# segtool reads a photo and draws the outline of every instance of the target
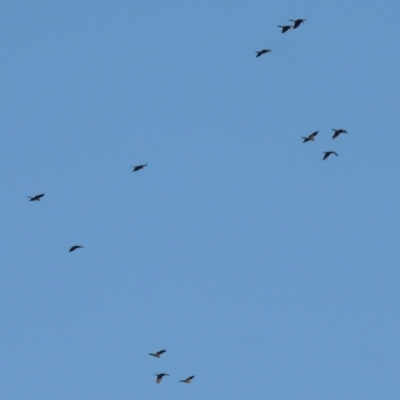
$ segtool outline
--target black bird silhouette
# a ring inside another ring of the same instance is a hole
[[[159,358],[160,358],[161,354],[165,353],[167,351],[165,350],[161,350],[155,353],[149,353],[149,355]]]
[[[256,58],[259,57],[264,54],[271,52],[272,51],[268,49],[264,49],[260,51],[256,51]]]
[[[192,375],[194,376],[191,376],[183,380],[178,381],[180,382],[187,383],[191,383],[192,379],[196,376]]]
[[[147,165],[148,164],[143,164],[145,165],[132,166],[133,170],[132,172],[135,172],[145,168]]]
[[[69,252],[72,252],[76,250],[76,249],[83,248],[83,246],[79,245],[76,245],[72,246],[69,250]]]
[[[284,33],[289,30],[294,28],[292,27],[294,26],[288,25],[284,25],[286,26],[277,26],[281,28],[282,28],[282,33]]]
[[[325,160],[332,154],[336,155],[337,156],[339,155],[334,151],[326,151],[322,153],[324,153],[323,161],[324,160]]]
[[[316,132],[314,132],[308,136],[306,137],[302,137],[303,140],[304,138],[303,143],[310,141],[314,141],[315,140],[315,136],[319,133],[318,132],[317,130]]]
[[[40,199],[44,196],[44,192],[43,194],[36,195],[33,197],[28,196],[29,200],[30,199],[29,201],[40,201]]]
[[[169,374],[165,373],[161,373],[159,374],[155,374],[156,377],[157,375],[156,383],[159,384],[164,376],[169,376]]]
[[[347,131],[343,129],[331,129],[335,131],[334,132],[332,139],[334,139],[339,136],[339,135],[343,133],[347,134]]]
[[[306,21],[306,19],[298,19],[294,20],[288,20],[294,22],[293,29],[295,29],[299,27],[300,25]]]

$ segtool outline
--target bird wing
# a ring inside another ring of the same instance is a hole
[[[44,196],[44,193],[36,196],[34,197],[40,198]]]
[[[166,352],[166,350],[161,350],[155,353],[158,355],[160,355]]]

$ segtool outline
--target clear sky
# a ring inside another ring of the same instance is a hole
[[[398,1],[250,1],[7,0],[0,3],[1,27],[1,209],[0,350],[0,398],[7,400],[163,400],[246,399],[301,400],[398,400],[400,366],[399,169],[400,41]],[[278,26],[297,18],[308,19],[300,28],[282,34]],[[319,130],[315,142],[302,143],[301,137]],[[333,128],[344,128],[349,132],[332,141]],[[171,374],[156,386],[154,374],[162,372]],[[160,360],[147,355],[160,349],[168,349]],[[27,196],[46,193],[40,202],[30,202]],[[130,166],[148,163],[146,168],[133,174]],[[190,386],[177,382],[191,375],[196,375]],[[273,51],[256,59],[255,51],[266,48]],[[339,153],[322,162],[324,150]],[[71,253],[67,250],[76,243],[85,247]]]

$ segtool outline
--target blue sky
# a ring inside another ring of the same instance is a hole
[[[2,127],[1,144],[2,236],[0,295],[1,313],[0,397],[7,400],[88,399],[278,399],[398,399],[400,366],[399,221],[398,155],[400,40],[396,17],[400,10],[398,2],[301,1],[287,0],[271,4],[261,1],[153,1],[15,1],[1,3],[2,34],[1,93]],[[308,18],[298,29],[282,34],[277,26],[297,18]],[[303,144],[301,137],[318,130],[317,141]],[[332,128],[345,128],[349,132],[332,141]],[[322,162],[323,151],[336,150],[339,155]],[[163,348],[168,349],[160,360],[147,355]],[[46,193],[41,202],[29,202],[27,196]],[[146,169],[132,174],[131,165],[147,163]],[[156,386],[154,373],[171,374]],[[255,59],[255,51],[269,47],[272,52]],[[177,383],[191,374],[196,376],[191,385]],[[86,248],[69,253],[69,246],[80,243]]]

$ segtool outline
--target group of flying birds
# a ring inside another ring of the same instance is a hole
[[[294,20],[290,19],[289,21],[293,22],[293,25],[278,25],[278,27],[282,29],[282,33],[284,33],[291,29],[297,29],[300,25],[306,21],[306,19],[298,19]],[[304,143],[310,141],[314,141],[318,131],[312,133],[306,137],[302,137]],[[347,133],[347,131],[343,129],[333,129],[334,133],[332,139],[337,138],[340,134]],[[323,160],[326,160],[329,156],[333,154],[338,157],[338,153],[334,151],[324,151]],[[256,58],[264,54],[271,52],[271,49],[263,49],[259,51],[256,51]]]
[[[318,132],[317,130],[306,137],[302,137],[304,143],[311,141],[315,141],[315,137],[317,136]],[[332,137],[332,139],[338,138],[337,137],[341,134],[347,134],[347,131],[343,129],[333,129],[334,133]],[[325,160],[332,154],[333,154],[337,156],[339,155],[334,151],[324,151],[323,154],[324,152],[323,160]]]
[[[44,193],[33,196],[34,197],[28,195],[29,201],[40,201],[41,199],[45,194]],[[135,172],[145,168],[148,165],[146,164],[141,164],[143,165],[132,166],[133,170],[132,172]],[[81,249],[85,247],[81,245],[74,245],[70,247],[69,252],[72,252],[78,249]]]
[[[306,19],[298,19],[294,20],[288,20],[294,23],[291,25],[281,25],[277,26],[283,31],[281,32],[284,33],[292,29],[297,29],[300,25],[306,21]],[[314,141],[319,131],[316,131],[302,138],[304,143]],[[169,373],[161,373],[155,374],[156,378],[155,384],[160,384],[164,376],[169,376]],[[343,129],[333,129],[334,133],[332,139],[336,139],[339,135],[348,133]],[[31,202],[40,201],[45,194],[44,193],[33,196],[34,197],[28,196]],[[338,157],[338,154],[334,151],[324,151],[323,160],[326,160],[329,156],[333,154]],[[142,164],[140,165],[132,166],[133,169],[132,172],[136,172],[145,168],[148,164]],[[259,57],[264,54],[271,52],[271,49],[263,49],[256,52],[256,57]],[[165,350],[161,350],[154,353],[149,353],[149,355],[158,358],[167,351]],[[185,383],[191,383],[191,382],[195,376],[192,375],[178,382]],[[78,249],[82,249],[84,247],[80,245],[74,245],[70,247],[69,252],[72,252]]]
[[[164,376],[169,376],[169,374],[165,373],[159,373],[154,375],[158,378],[156,378],[156,384],[159,384]],[[165,350],[161,350],[155,353],[150,353],[148,354],[157,358],[160,358],[162,354],[163,354],[167,351]],[[191,382],[195,376],[193,375],[191,376],[190,376],[185,379],[179,381],[179,382],[186,383],[191,383]]]
[[[278,27],[282,29],[282,33],[284,33],[291,29],[297,29],[300,25],[306,21],[306,19],[298,19],[294,20],[288,20],[294,22],[294,24],[292,25],[278,25]],[[271,50],[269,49],[263,49],[259,51],[256,51],[256,58],[259,57],[264,54],[271,52]]]

